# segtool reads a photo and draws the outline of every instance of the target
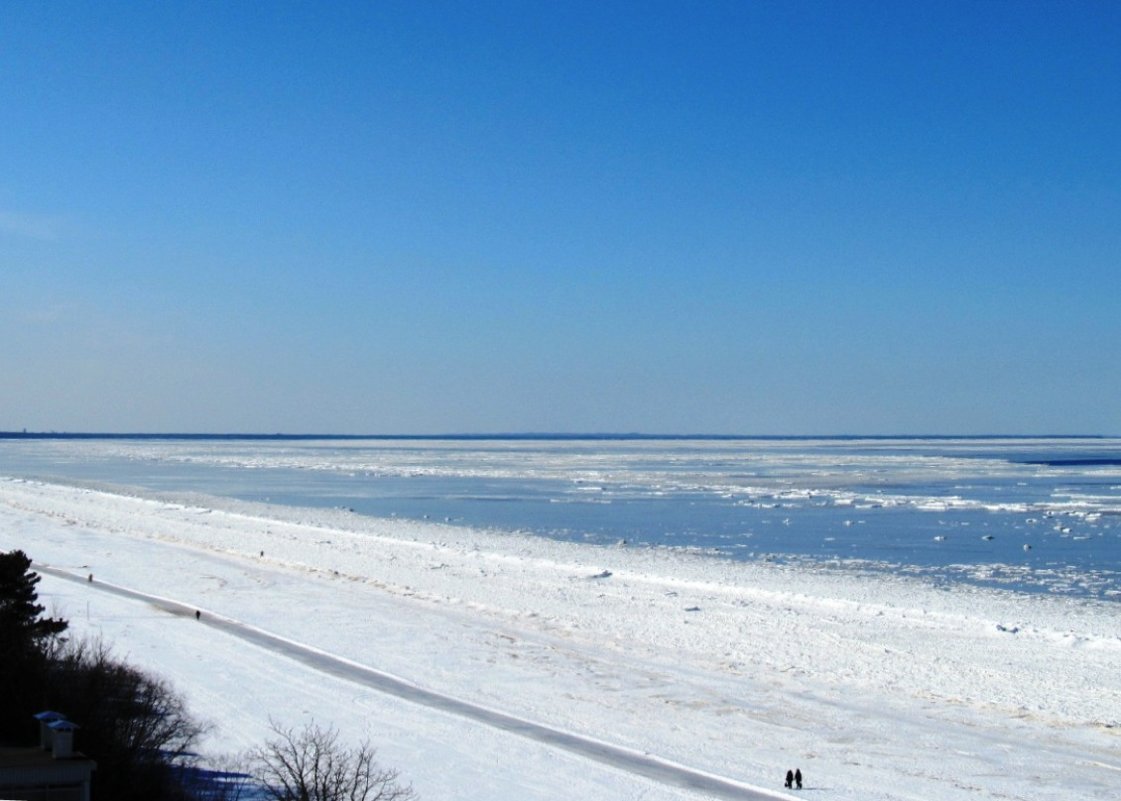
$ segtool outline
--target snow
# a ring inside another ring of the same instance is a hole
[[[371,738],[383,764],[397,768],[424,799],[695,799],[707,797],[450,713],[388,695],[313,668],[180,615],[105,592],[107,582],[169,599],[385,673],[434,693],[786,797],[781,784],[787,768],[801,767],[807,795],[833,799],[1112,799],[1121,795],[1121,610],[1115,603],[1033,596],[812,567],[727,561],[665,548],[598,547],[440,524],[373,519],[338,510],[303,510],[200,497],[142,497],[22,480],[0,479],[0,550],[24,549],[38,564],[96,578],[92,583],[43,574],[40,602],[69,619],[74,632],[101,634],[126,658],[171,680],[198,716],[212,723],[201,750],[215,755],[239,751],[265,740],[270,718],[290,727],[311,719],[338,727],[345,739]]]

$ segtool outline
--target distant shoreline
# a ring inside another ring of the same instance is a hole
[[[690,440],[711,441],[862,441],[917,440],[921,441],[1042,439],[1047,440],[1109,439],[1110,435],[1096,434],[866,434],[778,435],[713,434],[575,433],[530,432],[526,433],[487,433],[399,434],[201,433],[69,432],[0,431],[0,440],[167,440],[190,441],[300,441],[317,440],[340,441],[404,441],[408,440],[437,441],[680,441]]]

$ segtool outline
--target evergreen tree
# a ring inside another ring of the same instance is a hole
[[[44,609],[38,602],[37,587],[41,577],[30,569],[31,561],[23,551],[0,553],[0,670],[0,683],[8,700],[0,713],[0,737],[7,739],[22,739],[34,733],[35,725],[31,717],[43,700],[43,684],[48,654],[57,636],[68,627],[64,619],[40,617]]]
[[[42,652],[49,641],[67,628],[67,622],[61,619],[39,617],[45,608],[39,605],[36,587],[42,578],[31,569],[31,560],[23,551],[17,550],[0,554],[0,642],[8,653],[32,650]]]

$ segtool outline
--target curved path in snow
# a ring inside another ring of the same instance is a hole
[[[478,722],[552,746],[562,748],[580,756],[671,786],[694,791],[716,798],[737,801],[773,801],[787,796],[750,787],[731,780],[666,761],[650,755],[519,718],[416,686],[402,679],[275,635],[236,620],[204,613],[199,622],[322,672],[421,705]],[[146,603],[173,615],[189,617],[196,615],[196,608],[184,603],[99,581],[89,582],[88,577],[36,563],[34,569],[49,575],[87,585],[95,589]]]

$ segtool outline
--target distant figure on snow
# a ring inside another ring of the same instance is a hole
[[[195,613],[196,620],[199,620],[201,616],[201,612],[198,610],[196,610]]]
[[[794,777],[797,789],[802,789],[803,783],[803,778],[800,769],[796,769]]]
[[[93,575],[92,573],[88,575],[87,581],[90,583],[94,582],[93,581]]]
[[[794,779],[794,774],[792,770],[788,770],[786,774],[784,787],[788,788],[792,788]]]

